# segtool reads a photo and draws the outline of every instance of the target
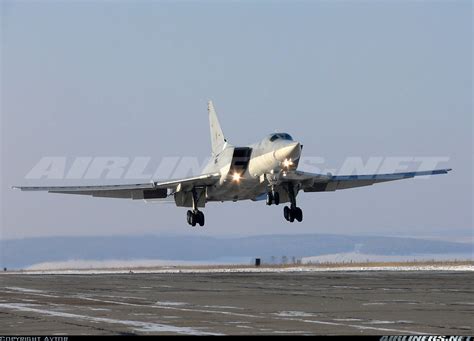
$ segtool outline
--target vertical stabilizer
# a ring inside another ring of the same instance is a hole
[[[208,108],[210,128],[211,138],[212,154],[217,154],[223,150],[226,140],[223,133],[218,120],[216,112],[213,105],[212,101],[208,101]]]

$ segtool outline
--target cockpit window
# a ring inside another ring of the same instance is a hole
[[[293,140],[291,136],[289,134],[285,133],[279,133],[275,134],[272,134],[270,137],[270,141],[273,142],[277,140],[277,139],[288,140]]]

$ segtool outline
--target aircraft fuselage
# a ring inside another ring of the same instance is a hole
[[[290,135],[283,133],[274,133],[257,143],[244,147],[227,146],[218,154],[213,156],[208,165],[205,167],[204,172],[218,172],[222,175],[220,181],[213,186],[207,188],[206,193],[206,201],[264,200],[269,189],[268,181],[272,181],[275,186],[279,185],[278,179],[285,174],[286,171],[296,169],[301,153],[301,147],[300,143],[293,141]],[[290,198],[282,197],[280,202],[287,202]]]

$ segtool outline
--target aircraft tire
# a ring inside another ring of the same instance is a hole
[[[295,210],[292,208],[290,208],[289,211],[289,220],[287,221],[291,222],[294,222],[295,218]]]
[[[197,215],[197,221],[200,226],[204,226],[205,220],[205,218],[203,212],[199,211],[198,211],[196,215]]]
[[[295,207],[294,215],[296,220],[299,222],[301,222],[303,219],[303,214],[301,208],[297,207]]]
[[[187,222],[190,226],[192,222],[192,220],[191,222],[192,216],[193,215],[191,210],[188,210],[187,213]]]
[[[272,205],[274,198],[273,199],[273,194],[270,192],[268,192],[267,195],[266,204],[268,205]]]
[[[279,205],[280,201],[280,199],[279,192],[274,192],[273,194],[272,192],[273,200],[275,205]]]
[[[283,211],[284,215],[284,217],[288,222],[290,218],[290,208],[287,206],[285,206]]]

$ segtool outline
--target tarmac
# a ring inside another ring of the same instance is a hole
[[[291,334],[356,335],[371,334],[382,335],[403,334],[472,335],[474,320],[474,272],[452,271],[321,271],[315,272],[256,273],[82,274],[71,275],[15,274],[0,274],[0,335],[67,335],[90,334],[191,334],[195,335],[218,334]]]

